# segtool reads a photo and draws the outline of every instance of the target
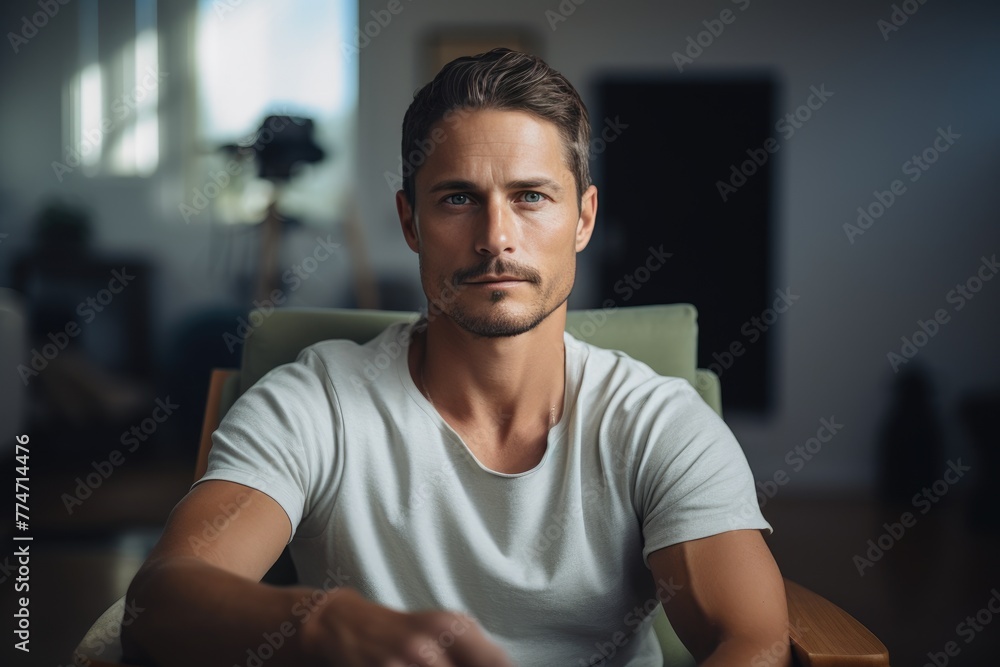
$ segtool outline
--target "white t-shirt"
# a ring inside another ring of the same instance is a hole
[[[396,323],[364,346],[341,340],[324,341],[302,350],[296,362],[273,369],[235,403],[214,435],[206,480],[221,478],[255,488],[279,502],[294,526],[290,549],[302,584],[328,588],[337,584],[353,587],[374,602],[399,610],[449,609],[472,615],[518,665],[661,667],[663,658],[651,624],[658,598],[676,590],[672,581],[655,582],[646,559],[651,552],[672,544],[742,528],[772,530],[758,510],[752,475],[741,448],[726,425],[684,379],[664,377],[623,353],[602,349],[565,334],[566,360],[565,402],[561,420],[551,429],[543,459],[532,469],[515,475],[495,472],[482,465],[411,380],[406,355],[414,323]]]

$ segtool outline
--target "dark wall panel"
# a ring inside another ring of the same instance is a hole
[[[601,302],[610,299],[621,305],[691,302],[698,308],[700,327],[699,366],[711,368],[722,376],[724,409],[766,412],[773,398],[770,337],[763,329],[776,296],[772,279],[772,225],[774,164],[780,156],[781,128],[774,125],[775,82],[768,76],[734,78],[606,80],[599,85],[599,112],[593,117],[595,172],[601,190],[599,251],[602,255]],[[673,255],[658,270],[652,249],[660,249]],[[619,134],[604,129],[618,127]]]

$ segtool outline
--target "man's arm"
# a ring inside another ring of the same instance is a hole
[[[679,587],[664,607],[678,636],[702,667],[732,665],[783,667],[791,665],[786,600],[783,581],[777,566],[759,531],[755,530],[735,530],[662,548],[650,554],[648,560],[655,581],[672,581]]]
[[[198,485],[175,507],[160,540],[131,583],[125,599],[137,613],[123,622],[122,643],[126,661],[163,667],[180,666],[191,667],[250,664],[252,655],[262,661],[266,651],[268,667],[283,666],[401,664],[429,665],[441,656],[438,666],[510,667],[504,652],[487,639],[475,620],[448,611],[400,612],[372,603],[351,588],[322,589],[273,587],[258,582],[281,553],[291,534],[291,522],[278,503],[265,494],[234,482],[210,480]]]
[[[291,524],[278,503],[259,491],[231,482],[209,480],[195,487],[173,510],[160,540],[134,578],[125,598],[138,612],[123,626],[122,643],[126,657],[163,664],[239,664],[247,647],[258,647],[263,633],[276,631],[284,621],[291,620],[296,591],[260,585],[258,580],[277,559],[290,535]]]

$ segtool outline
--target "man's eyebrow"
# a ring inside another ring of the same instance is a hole
[[[541,177],[530,179],[512,181],[507,184],[508,189],[528,189],[547,188],[558,193],[563,190],[562,186],[556,181],[548,178]]]
[[[513,181],[506,183],[506,188],[512,190],[544,188],[550,189],[557,193],[562,192],[563,188],[557,181],[548,178],[540,177]],[[478,188],[473,182],[462,180],[445,180],[435,184],[429,189],[429,193],[434,193],[443,191],[462,190],[474,191]]]
[[[436,183],[429,189],[429,193],[433,193],[451,190],[475,190],[476,188],[475,184],[469,181],[459,180],[447,180]]]

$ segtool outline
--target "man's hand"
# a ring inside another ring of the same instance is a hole
[[[655,580],[674,581],[680,588],[665,605],[665,611],[678,636],[700,665],[765,665],[769,667],[786,667],[791,664],[785,591],[779,569],[758,530],[738,530],[673,545],[650,553],[648,560]]]
[[[401,612],[370,602],[353,589],[341,588],[324,597],[315,610],[304,622],[302,636],[303,650],[310,664],[341,667],[430,667],[511,667],[511,663],[503,650],[488,639],[476,621],[460,613],[443,611]]]
[[[511,667],[502,650],[490,641],[475,621],[459,614],[441,611],[402,613],[370,602],[348,584],[327,590],[304,587],[273,587],[258,582],[281,552],[291,533],[291,522],[278,504],[267,495],[236,483],[213,480],[197,485],[175,508],[160,540],[130,586],[126,599],[145,611],[122,629],[122,647],[130,661],[174,667],[212,667],[225,664],[249,665],[248,656],[270,636],[281,636],[282,642],[268,661],[268,666],[373,667]]]

